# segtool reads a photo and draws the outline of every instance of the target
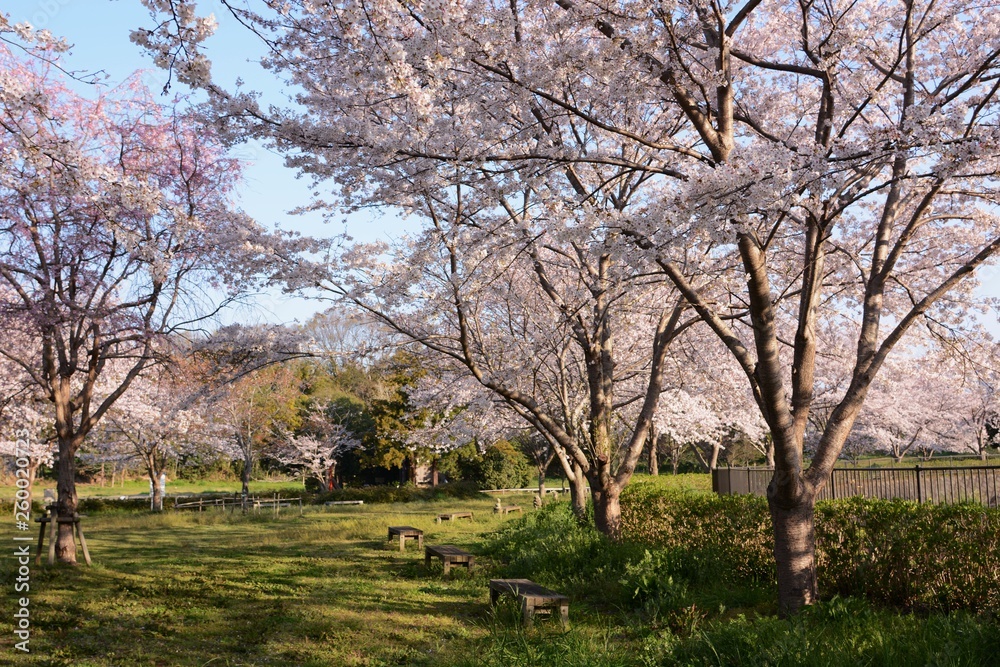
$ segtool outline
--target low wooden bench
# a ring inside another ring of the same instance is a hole
[[[409,526],[388,526],[388,536],[387,540],[391,541],[394,536],[398,536],[399,542],[399,549],[401,552],[405,550],[405,543],[407,539],[416,539],[418,542],[418,549],[423,548],[423,531],[419,529]]]
[[[436,520],[437,523],[447,520],[455,520],[463,518],[468,519],[471,521],[474,520],[473,512],[455,512],[451,513],[445,513],[437,515]]]
[[[502,506],[502,505],[495,508],[495,512],[502,515],[506,515],[511,512],[524,513],[521,507],[517,505]]]
[[[542,611],[550,614],[555,608],[559,609],[561,623],[564,628],[568,628],[569,622],[568,617],[569,597],[549,590],[527,579],[491,579],[489,583],[491,598],[491,606],[496,604],[501,594],[509,594],[519,599],[522,611],[522,620],[525,626],[531,626],[535,612]]]
[[[442,545],[434,546],[428,545],[425,549],[425,566],[429,567],[431,562],[431,557],[437,557],[442,559],[443,565],[443,571],[445,575],[449,574],[450,570],[453,565],[463,565],[470,571],[474,564],[474,556],[471,554],[453,545]]]

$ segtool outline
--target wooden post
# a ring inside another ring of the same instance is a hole
[[[917,497],[918,503],[922,504],[923,500],[921,481],[921,467],[918,463],[915,468],[916,475],[916,479]]]
[[[88,566],[92,565],[91,559],[82,529],[79,516],[75,514],[74,517],[74,523],[76,530],[85,559]]]
[[[50,541],[48,555],[48,564],[50,565],[54,564],[55,556],[57,532],[58,514],[57,510],[53,510],[51,514],[50,523],[50,533],[49,531]]]

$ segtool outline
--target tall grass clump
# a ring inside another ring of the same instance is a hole
[[[621,569],[624,555],[610,542],[590,525],[581,525],[573,515],[567,503],[552,503],[517,520],[509,522],[499,530],[487,536],[483,548],[484,552],[502,563],[504,576],[512,578],[527,578],[547,586],[574,587],[586,583],[588,589],[593,589],[595,583],[601,586],[615,579],[615,572]]]
[[[923,616],[878,608],[862,599],[835,597],[807,608],[791,620],[770,616],[739,615],[725,621],[714,622],[686,638],[664,633],[648,637],[642,653],[646,665],[661,665],[755,667],[831,667],[843,665],[865,665],[875,667],[897,667],[905,665],[940,665],[975,667],[989,667],[996,664],[996,656],[1000,655],[1000,633],[995,621],[967,612]]]
[[[639,613],[644,619],[678,628],[689,627],[701,617],[700,609],[760,599],[760,590],[753,587],[734,588],[726,584],[730,579],[725,572],[728,562],[706,551],[677,545],[657,548],[635,541],[614,542],[598,532],[590,524],[580,525],[566,504],[551,504],[503,527],[486,538],[482,551],[500,564],[497,569],[504,577],[528,579],[571,595],[575,600],[584,599],[595,609],[613,609],[630,614]]]

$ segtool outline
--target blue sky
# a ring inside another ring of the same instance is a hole
[[[68,70],[106,73],[106,85],[113,86],[125,80],[137,70],[144,70],[143,79],[153,92],[160,91],[166,80],[166,73],[154,67],[151,58],[129,40],[130,32],[139,27],[150,27],[151,19],[138,0],[19,0],[3,8],[14,22],[27,21],[37,28],[45,28],[73,45],[72,51],[62,59],[64,67]],[[282,157],[257,145],[247,145],[234,149],[234,154],[247,162],[246,179],[240,190],[241,208],[269,228],[276,223],[284,229],[295,229],[306,235],[326,237],[346,232],[356,239],[364,241],[393,238],[403,233],[404,223],[393,217],[375,219],[368,215],[350,215],[345,225],[337,223],[325,224],[319,214],[292,216],[286,212],[308,201],[312,191],[308,179],[297,179],[294,171],[284,167]],[[251,61],[262,52],[255,40],[215,2],[204,0],[199,3],[199,13],[215,12],[220,28],[207,44],[209,55],[213,62],[213,73],[219,82],[229,85],[241,76],[249,87],[261,90],[267,95],[279,95],[281,90],[269,74],[254,75],[261,70]],[[288,297],[275,291],[255,299],[256,307],[241,309],[230,314],[230,320],[278,322],[305,321],[312,313],[326,308],[328,304]],[[187,92],[183,85],[175,83],[170,94]],[[89,86],[79,86],[84,94]]]

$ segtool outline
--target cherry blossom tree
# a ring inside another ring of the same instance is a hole
[[[169,459],[177,459],[191,447],[210,444],[223,438],[218,427],[204,410],[203,387],[178,373],[181,369],[161,365],[147,371],[133,382],[128,392],[114,404],[98,434],[105,440],[117,443],[132,456],[139,459],[151,483],[153,509],[162,511],[163,503],[160,479],[165,473]]]
[[[275,457],[283,464],[302,469],[304,479],[315,479],[319,487],[325,490],[334,490],[337,473],[336,469],[340,458],[343,454],[360,446],[360,441],[352,436],[344,426],[337,424],[330,424],[325,427],[323,436],[310,434],[289,436],[281,447],[276,450]]]
[[[54,465],[54,444],[50,433],[46,433],[45,402],[27,377],[11,364],[0,362],[0,456],[7,458],[15,465],[15,474],[26,481],[25,490],[30,504],[34,482],[40,467]],[[23,461],[27,465],[19,465],[18,460]]]
[[[220,302],[251,287],[255,274],[266,273],[270,256],[292,250],[285,237],[269,233],[232,206],[230,196],[239,176],[239,164],[225,157],[220,140],[179,110],[158,106],[136,79],[91,101],[67,89],[52,66],[19,60],[6,46],[0,44],[0,151],[6,168],[0,176],[0,295],[0,355],[23,371],[51,403],[53,424],[58,445],[59,516],[71,516],[76,509],[75,456],[85,439],[142,371],[158,360],[157,342],[174,333],[190,329],[219,309]],[[62,523],[56,549],[60,562],[76,562],[70,524]],[[112,384],[104,374],[109,365],[122,369]]]
[[[178,77],[209,90],[232,135],[265,137],[296,151],[290,162],[319,177],[334,177],[349,200],[399,202],[398,181],[377,178],[378,170],[409,162],[411,177],[425,182],[446,172],[427,163],[433,159],[450,168],[457,183],[484,169],[501,176],[563,172],[572,184],[581,164],[620,166],[660,187],[610,224],[635,243],[635,255],[656,262],[737,361],[773,438],[776,470],[767,494],[774,527],[780,609],[790,614],[816,599],[814,507],[880,369],[917,323],[930,321],[953,328],[967,316],[976,271],[1000,249],[996,228],[998,131],[995,122],[1000,61],[1000,16],[968,0],[823,3],[687,0],[661,7],[627,0],[612,7],[572,0],[530,0],[508,3],[397,3],[380,0],[262,3],[259,11],[222,3],[266,39],[274,54],[265,64],[301,91],[295,101],[309,111],[263,109],[252,95],[219,90],[197,45],[210,29],[187,3],[145,0],[168,19],[133,38],[152,49],[162,63],[182,62]],[[855,325],[850,368],[841,391],[829,394],[811,463],[802,456],[817,392],[817,364],[825,352],[817,335],[831,318],[849,317]],[[679,261],[678,242],[696,256],[739,261],[746,279],[724,300],[707,291],[703,273]],[[586,155],[565,148],[579,136],[616,138],[620,151],[596,140]],[[618,186],[613,180],[582,188],[575,203]],[[568,217],[551,223],[555,230],[575,229]]]

